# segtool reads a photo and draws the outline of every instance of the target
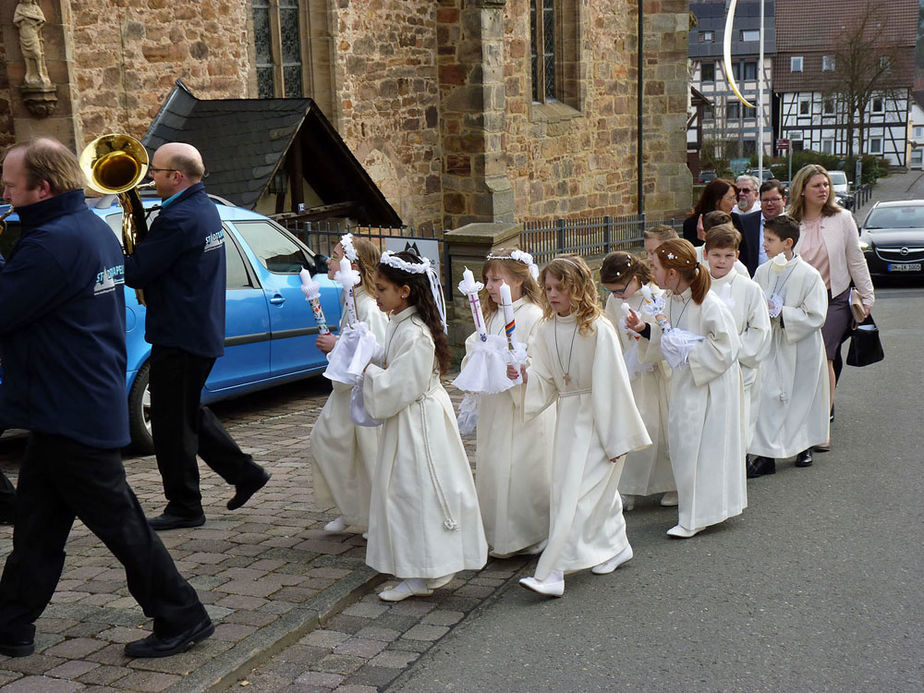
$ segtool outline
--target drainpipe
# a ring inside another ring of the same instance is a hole
[[[637,189],[637,198],[638,202],[637,213],[640,216],[644,214],[645,207],[644,196],[643,155],[643,64],[644,60],[643,47],[643,27],[644,17],[643,0],[638,0],[637,55],[637,170],[638,174]]]

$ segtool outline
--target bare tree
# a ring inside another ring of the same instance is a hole
[[[892,95],[891,72],[901,47],[886,44],[883,39],[885,27],[880,18],[887,15],[886,2],[869,1],[853,18],[848,15],[847,21],[855,20],[851,26],[846,26],[838,47],[833,54],[835,80],[829,86],[825,97],[834,99],[839,111],[846,119],[847,150],[850,157],[855,155],[855,132],[860,155],[864,147],[867,109],[874,98],[888,98]]]

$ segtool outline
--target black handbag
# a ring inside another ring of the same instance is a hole
[[[866,366],[884,360],[884,353],[880,339],[878,328],[870,315],[852,330],[850,344],[846,361],[847,365],[858,367]]]

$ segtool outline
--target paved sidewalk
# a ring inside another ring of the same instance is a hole
[[[268,485],[243,508],[233,512],[224,507],[234,490],[202,464],[202,492],[208,521],[204,527],[160,533],[183,575],[194,585],[216,625],[215,636],[184,654],[164,659],[132,660],[123,656],[124,643],[147,635],[152,625],[127,591],[123,570],[103,545],[78,520],[70,536],[63,575],[52,603],[37,623],[36,654],[16,659],[0,656],[0,684],[5,692],[38,691],[45,693],[80,690],[197,691],[234,684],[279,653],[298,652],[298,662],[273,661],[254,679],[253,688],[279,691],[281,669],[305,678],[295,685],[297,690],[329,689],[348,682],[384,685],[469,611],[524,566],[524,561],[505,561],[477,573],[463,574],[432,598],[387,606],[369,592],[385,579],[364,565],[365,541],[358,533],[325,534],[321,527],[335,515],[328,509],[314,506],[308,440],[312,426],[330,390],[322,377],[216,406],[216,410],[237,441],[274,475]],[[125,458],[129,481],[148,514],[159,514],[164,504],[160,479],[153,457]],[[4,440],[0,442],[0,466],[14,479],[23,440]],[[0,526],[0,554],[5,559],[11,548],[12,528]],[[473,455],[473,439],[465,443]]]

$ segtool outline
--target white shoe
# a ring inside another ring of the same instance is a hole
[[[346,523],[345,518],[342,516],[334,520],[329,522],[324,526],[323,530],[328,533],[338,533],[343,532],[346,528]]]
[[[543,595],[553,597],[561,597],[564,592],[564,577],[562,571],[555,571],[545,580],[540,580],[534,577],[526,577],[519,580],[519,584],[525,588]]]
[[[599,575],[609,574],[621,565],[629,560],[633,557],[633,551],[630,545],[612,558],[595,566],[591,569],[592,573]]]
[[[700,532],[703,528],[692,530],[686,528],[678,524],[667,531],[667,535],[678,538],[691,538]]]
[[[398,602],[413,596],[420,596],[424,597],[432,595],[432,589],[428,588],[427,580],[419,578],[409,578],[399,583],[396,587],[380,592],[378,596],[381,600],[391,602]]]
[[[451,582],[455,576],[455,572],[451,574],[437,578],[430,579],[426,580],[427,588],[431,590],[435,590],[441,588],[445,586]]]
[[[621,499],[622,503],[623,511],[630,511],[634,509],[635,505],[635,496],[627,494],[620,494]]]
[[[674,492],[668,492],[663,495],[660,500],[660,505],[664,507],[674,507],[678,506],[679,502],[678,494],[675,490]]]

